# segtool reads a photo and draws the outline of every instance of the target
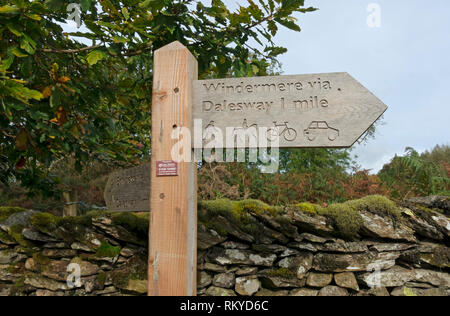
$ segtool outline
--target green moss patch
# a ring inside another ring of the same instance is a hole
[[[347,203],[341,203],[339,204],[333,204],[326,208],[321,209],[319,213],[322,215],[332,219],[339,232],[343,237],[355,240],[360,238],[358,233],[361,228],[363,224],[363,220],[360,214],[351,204]]]
[[[250,200],[239,201],[241,202],[235,202],[234,210],[238,216],[241,216],[249,213],[253,213],[263,215],[268,215],[275,216],[281,213],[283,209],[279,207],[274,207],[267,204],[258,200],[248,199]]]
[[[120,253],[121,249],[120,247],[115,247],[111,245],[107,242],[106,241],[102,241],[101,245],[97,251],[96,255],[100,257],[113,258],[117,257]]]
[[[364,211],[369,211],[369,212],[383,216],[390,216],[395,219],[401,219],[401,210],[397,207],[396,203],[383,196],[377,195],[369,196],[357,200],[345,202],[348,204],[359,212]]]
[[[119,269],[109,272],[104,276],[105,280],[110,278],[112,282],[117,288],[122,289],[127,289],[130,282],[130,280],[147,280],[147,267],[146,263],[144,259],[137,256],[131,259],[126,265]]]
[[[26,212],[28,210],[18,207],[0,207],[0,222],[1,222],[7,219],[12,215],[16,213]]]
[[[16,240],[11,236],[7,234],[7,233],[0,229],[0,242],[7,243],[16,243]]]
[[[220,200],[204,201],[199,201],[198,206],[198,215],[199,223],[208,228],[211,228],[223,236],[227,236],[231,226],[216,219],[220,216],[224,218],[235,228],[251,235],[258,241],[262,235],[264,230],[263,225],[253,218],[251,214],[267,215],[268,216],[274,217],[283,212],[283,208],[272,207],[260,201],[256,200],[233,201],[226,199],[218,199]]]
[[[25,227],[21,225],[15,225],[10,228],[9,234],[17,243],[23,247],[30,249],[34,247],[35,247],[35,243],[31,242],[32,241],[27,240],[23,237],[22,232],[23,231]]]
[[[23,276],[17,280],[12,287],[10,292],[10,296],[19,296],[23,293],[25,286],[25,282],[26,276]]]
[[[264,276],[265,275],[269,277],[273,277],[288,278],[296,277],[296,273],[286,268],[279,268],[281,269],[273,270],[272,270],[264,272]]]
[[[362,228],[363,220],[360,214],[361,212],[365,211],[382,216],[388,216],[392,218],[394,222],[401,219],[401,210],[394,202],[385,197],[377,195],[368,196],[361,199],[349,201],[344,203],[332,204],[326,208],[316,207],[315,211],[319,214],[331,219],[339,231],[339,236],[351,239],[359,239],[358,231]]]
[[[37,264],[41,267],[44,267],[48,265],[51,261],[48,257],[45,256],[38,252],[37,252],[32,255],[32,258],[36,264]]]
[[[311,203],[305,202],[304,203],[300,203],[293,206],[293,208],[304,213],[311,215],[317,215],[320,211],[322,208],[319,206]]]
[[[241,201],[233,201],[226,199],[217,199],[219,200],[205,201],[199,201],[198,205],[199,209],[199,215],[205,219],[209,219],[219,215],[223,216],[229,219],[233,219],[239,221],[246,221],[249,214],[269,215],[274,217],[282,213],[283,209],[280,207],[274,207],[270,206],[265,203],[258,200],[252,200],[252,199]]]
[[[100,272],[97,276],[97,281],[100,287],[100,288],[104,288],[105,284],[107,280],[107,274],[104,272]]]
[[[51,214],[47,213],[38,213],[34,215],[33,215],[30,220],[33,227],[36,228],[42,232],[50,235],[61,225],[62,219]]]
[[[120,213],[116,214],[113,214],[112,218],[115,225],[119,225],[126,229],[127,231],[135,233],[136,235],[145,239],[148,235],[149,229],[149,219],[144,216],[140,216],[133,213]]]

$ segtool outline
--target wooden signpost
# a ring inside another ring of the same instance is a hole
[[[180,128],[187,128],[193,132],[193,120],[202,120],[203,134],[208,128],[233,129],[239,130],[262,126],[267,129],[266,138],[279,138],[280,147],[351,147],[361,136],[388,108],[383,103],[347,73],[209,80],[197,80],[197,62],[188,49],[177,41],[156,51],[154,61],[152,120],[152,151],[150,191],[149,296],[196,296],[197,204],[196,162],[176,162],[170,154],[180,139],[172,139],[173,131]],[[192,151],[194,147],[203,147],[202,141],[191,148],[182,150]],[[224,140],[224,148],[235,147]],[[120,193],[119,186],[112,188]]]
[[[196,296],[197,224],[197,201],[196,164],[187,162],[176,163],[172,162],[171,151],[177,140],[172,140],[172,131],[177,128],[192,128],[193,81],[198,78],[198,66],[196,60],[186,47],[177,41],[160,49],[155,52],[152,105],[152,145],[150,201],[149,266],[149,295],[158,296]],[[177,175],[164,176],[157,167],[163,164],[176,165]]]

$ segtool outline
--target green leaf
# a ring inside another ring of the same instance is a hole
[[[7,26],[8,30],[15,35],[19,37],[22,36],[23,33],[18,30],[12,23],[8,23]]]
[[[113,36],[113,39],[114,43],[118,44],[119,43],[125,43],[130,41],[126,38],[119,36]]]
[[[22,37],[20,44],[21,49],[25,50],[27,53],[31,55],[35,53],[35,51],[36,43],[31,39],[27,36],[23,36],[25,37]]]
[[[10,56],[6,59],[2,60],[0,60],[1,65],[0,66],[0,71],[6,71],[10,67],[14,60],[14,56]]]
[[[253,75],[257,75],[259,71],[259,67],[255,65],[252,65],[252,69]]]
[[[24,57],[28,57],[28,55],[24,53],[19,49],[16,47],[15,47],[10,51],[17,57],[23,58]]]
[[[278,30],[278,28],[276,24],[273,20],[269,20],[268,23],[268,28],[270,31],[273,37],[274,36],[275,36]]]
[[[98,62],[107,57],[107,55],[104,51],[100,50],[95,50],[91,52],[90,52],[87,57],[87,60],[90,66],[94,65]]]
[[[20,12],[19,8],[18,8],[15,6],[6,5],[1,7],[0,8],[0,14],[15,14]]]
[[[40,21],[41,19],[41,17],[37,14],[23,14],[27,17],[36,21]]]
[[[22,94],[25,98],[29,99],[33,99],[38,101],[42,99],[43,97],[42,93],[36,90],[32,90],[25,87],[23,87],[22,90]]]
[[[129,10],[128,12],[127,8],[123,7],[121,11],[122,11],[123,17],[124,15],[125,20],[128,20],[130,16],[129,14]]]
[[[284,26],[290,29],[295,31],[300,32],[301,30],[300,26],[298,25],[293,21],[288,20],[284,19],[276,18],[275,21]]]
[[[90,9],[92,2],[92,0],[81,0],[81,3],[80,1],[82,11],[86,12]]]

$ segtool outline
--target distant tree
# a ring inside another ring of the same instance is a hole
[[[436,160],[445,162],[450,157],[441,156],[442,153],[449,152],[448,148],[443,150],[439,147],[435,148],[431,153],[427,152],[421,155],[413,148],[407,147],[404,156],[395,156],[390,163],[386,164],[378,174],[381,179],[388,187],[394,197],[403,199],[415,195],[419,195],[423,196],[433,194],[448,194],[450,190],[450,180],[448,172],[442,165],[436,162]]]
[[[340,173],[341,174],[347,172],[354,163],[348,150],[334,149],[327,149],[317,148],[315,149],[294,149],[281,151],[280,158],[280,172],[287,173],[315,173],[327,170],[333,170],[336,174]]]

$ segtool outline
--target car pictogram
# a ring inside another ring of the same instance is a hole
[[[336,140],[339,136],[339,130],[335,128],[329,126],[327,122],[323,121],[312,121],[308,128],[303,131],[305,135],[309,141],[313,141],[317,139],[320,135],[326,135],[330,141],[332,141]]]

